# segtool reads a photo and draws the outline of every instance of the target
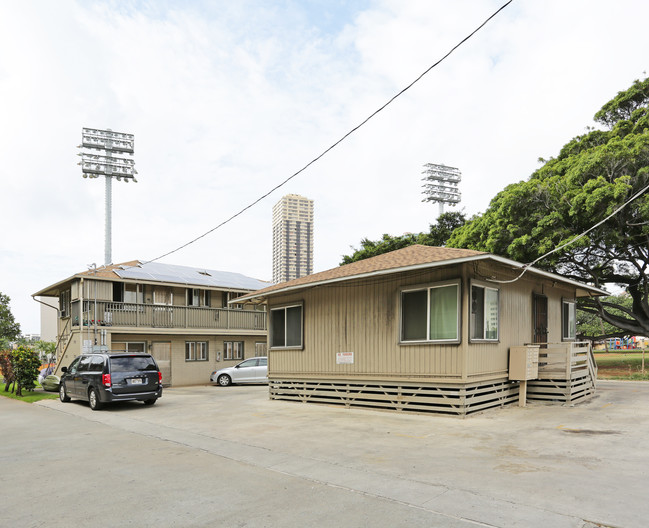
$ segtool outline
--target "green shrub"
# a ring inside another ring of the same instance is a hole
[[[36,351],[21,345],[14,350],[10,351],[10,362],[15,377],[16,385],[16,396],[22,396],[22,390],[32,391],[35,387],[39,371],[40,360]]]

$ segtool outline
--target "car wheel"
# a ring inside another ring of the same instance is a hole
[[[59,388],[59,393],[60,401],[63,402],[69,402],[71,399],[67,394],[65,387],[62,383]]]
[[[224,374],[223,374],[218,377],[217,381],[220,386],[227,386],[231,384],[231,379],[228,375]]]
[[[102,408],[102,404],[99,398],[99,395],[96,389],[92,388],[91,388],[88,395],[89,402],[90,408],[94,411],[99,410]]]
[[[144,405],[150,406],[155,404],[157,400],[157,398],[151,398],[153,399],[144,400]]]

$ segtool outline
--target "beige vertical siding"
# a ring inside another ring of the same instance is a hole
[[[458,278],[458,270],[436,270],[412,273],[404,277],[380,278],[362,283],[346,283],[308,290],[300,294],[273,298],[271,307],[294,302],[304,302],[304,350],[279,350],[271,352],[269,375],[280,376],[366,377],[380,379],[393,376],[406,378],[431,377],[455,379],[461,376],[461,362],[458,357],[458,347],[454,345],[399,345],[400,288]],[[354,364],[336,364],[337,352],[354,352]]]
[[[270,377],[393,379],[417,379],[456,380],[500,379],[508,374],[509,347],[532,342],[532,292],[548,295],[549,325],[549,341],[561,341],[561,300],[575,294],[568,289],[558,287],[548,280],[541,281],[531,275],[509,284],[487,282],[488,279],[506,280],[515,276],[513,271],[484,263],[460,267],[414,272],[369,280],[332,284],[270,299],[269,308],[299,302],[303,302],[304,330],[304,350],[270,350]],[[424,344],[399,345],[400,320],[400,291],[405,287],[430,284],[453,279],[462,279],[461,340],[459,345]],[[495,342],[470,342],[469,337],[469,293],[472,279],[499,289],[499,340]],[[336,365],[336,352],[354,352],[354,364]]]
[[[94,300],[96,292],[96,300],[110,301],[113,300],[113,283],[109,281],[105,281],[86,279],[84,281],[83,296],[85,300]]]
[[[187,288],[177,287],[171,288],[173,299],[172,304],[176,306],[187,306],[187,297],[186,299],[187,294],[186,292]]]

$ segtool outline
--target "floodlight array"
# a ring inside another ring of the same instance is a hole
[[[118,151],[134,154],[134,135],[130,134],[115,132],[111,130],[103,130],[87,128],[82,128],[82,147],[94,149]]]
[[[134,135],[106,130],[82,128],[82,143],[77,147],[83,149],[78,155],[83,159],[78,163],[82,168],[82,174],[84,178],[96,178],[101,175],[110,178],[115,178],[120,182],[122,178],[126,183],[130,180],[137,182],[135,178],[136,171],[134,167],[134,161],[131,157],[134,153]]]
[[[461,180],[461,173],[459,169],[443,165],[429,163],[424,165],[425,169],[422,173],[426,176],[422,178],[425,197],[424,201],[452,204],[460,203],[461,199],[461,193],[458,187]]]

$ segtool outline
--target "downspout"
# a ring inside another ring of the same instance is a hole
[[[58,349],[63,336],[60,326],[60,309],[56,307],[42,301],[36,298],[36,296],[32,295],[32,299],[37,302],[51,308],[56,310],[57,314],[56,324],[57,328],[57,332],[58,336],[57,341],[55,348],[56,364],[59,365]]]
[[[57,314],[57,334],[59,329],[60,315],[60,309],[36,298],[33,294],[32,299],[37,302],[43,305],[56,310]],[[57,341],[57,348],[59,343],[61,338],[59,335],[59,339]]]
[[[37,302],[51,308],[56,310],[57,312],[57,327],[58,325],[58,319],[60,319],[60,311],[58,308],[38,299],[33,295],[32,294],[32,299]]]

